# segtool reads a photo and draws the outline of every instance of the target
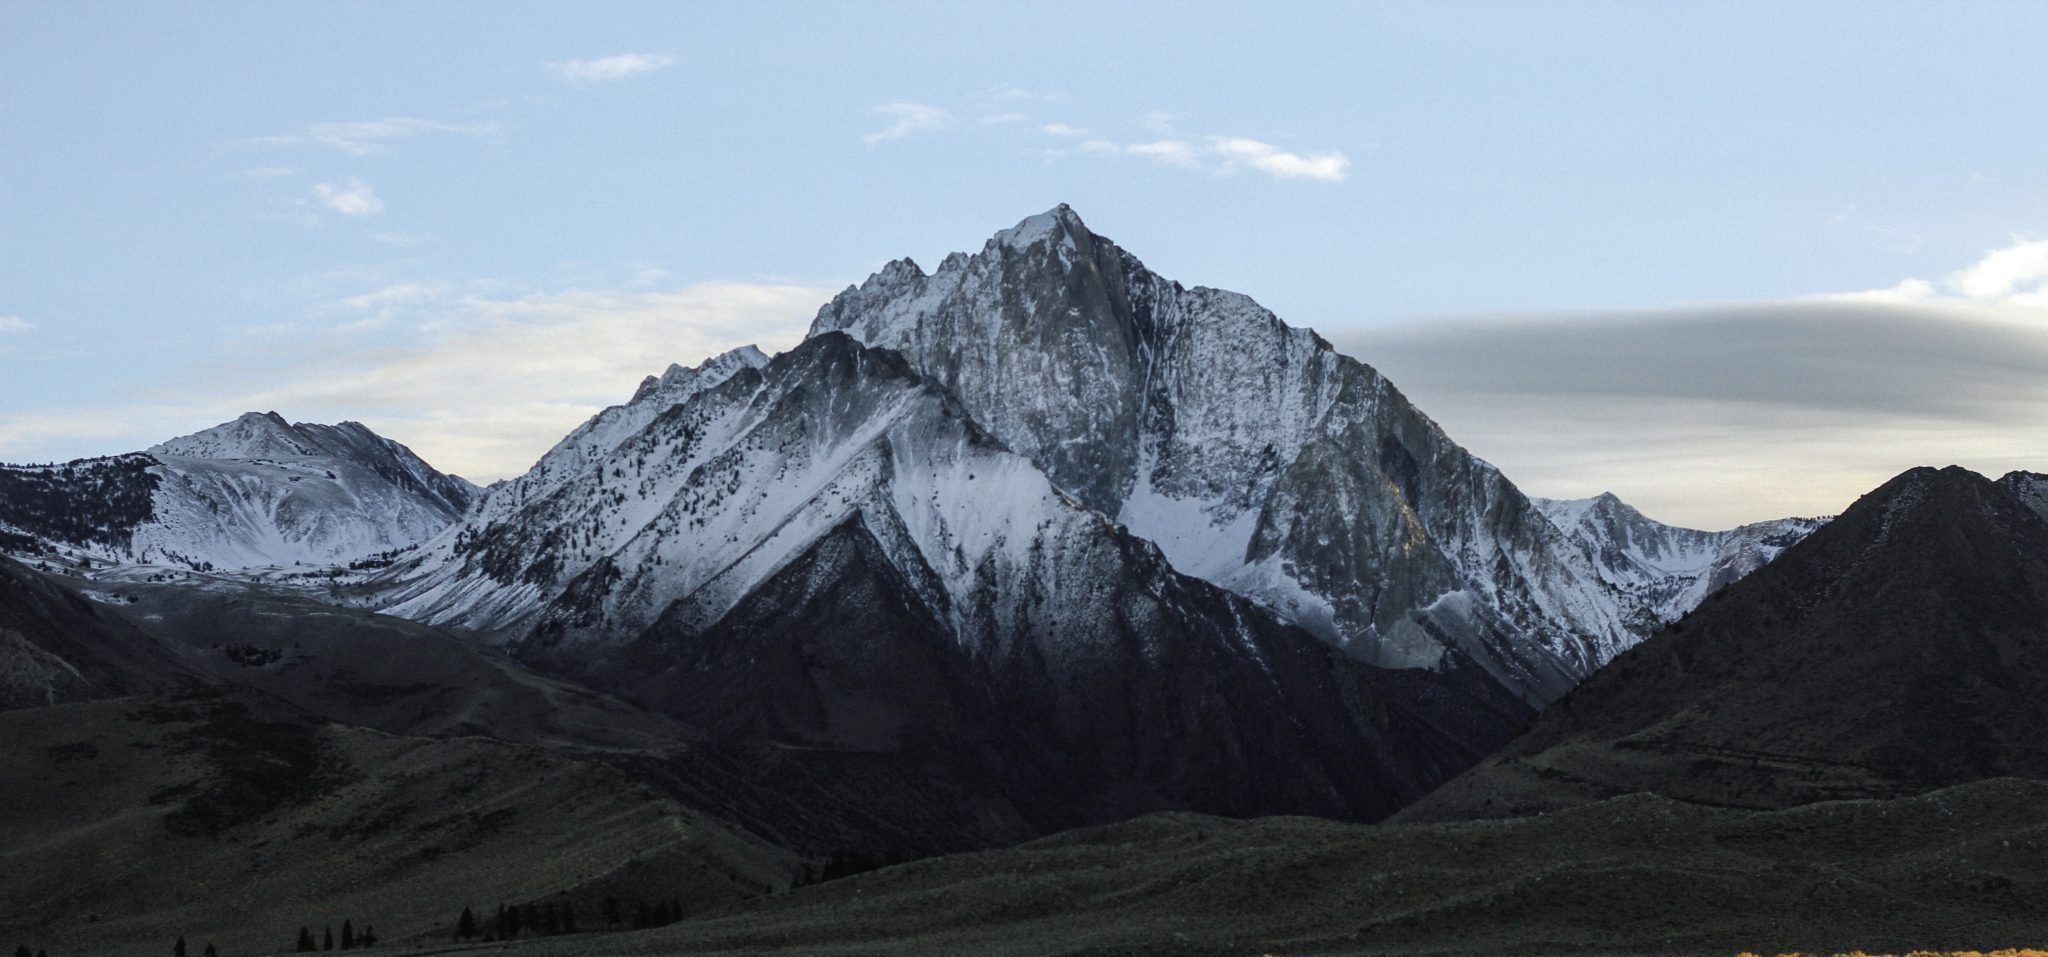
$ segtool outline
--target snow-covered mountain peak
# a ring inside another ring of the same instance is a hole
[[[20,488],[21,502],[0,501],[0,526],[13,526],[52,547],[75,549],[95,558],[227,571],[272,566],[341,564],[412,546],[432,537],[466,510],[480,490],[466,480],[435,470],[406,447],[353,420],[334,425],[288,422],[275,412],[251,413],[217,426],[163,442],[140,454],[81,462],[57,475],[36,478],[33,493]],[[24,470],[4,469],[21,481],[29,478]]]
[[[486,522],[507,517],[532,502],[542,500],[604,461],[612,452],[667,411],[708,390],[715,389],[739,375],[756,372],[772,360],[753,345],[746,345],[704,360],[692,368],[673,363],[662,375],[645,379],[628,402],[601,410],[549,450],[526,474],[496,486],[482,499],[480,520]]]
[[[1647,517],[1610,492],[1589,498],[1570,500],[1531,499],[1540,512],[1577,543],[1609,584],[1632,596],[1659,622],[1671,621],[1698,605],[1707,595],[1749,573],[1822,524],[1824,520],[1793,518],[1762,522],[1722,531],[1708,531],[1665,525]]]
[[[248,412],[233,420],[192,434],[171,439],[150,448],[148,452],[154,455],[222,459],[243,459],[317,455],[321,450],[309,444],[278,412]]]
[[[697,390],[715,385],[743,368],[760,368],[770,360],[756,346],[749,344],[709,358],[690,368],[674,362],[659,376],[649,376],[643,380],[630,402],[640,403],[656,397],[670,402],[683,398]]]
[[[1062,203],[1049,210],[1026,218],[1011,228],[999,232],[987,242],[987,247],[1003,247],[1013,249],[1024,249],[1041,242],[1052,241],[1074,246],[1078,237],[1093,236],[1077,213],[1068,204]]]

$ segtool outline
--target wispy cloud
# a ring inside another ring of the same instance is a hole
[[[1223,159],[1226,173],[1241,164],[1279,179],[1309,179],[1332,182],[1342,181],[1345,177],[1351,162],[1343,153],[1332,151],[1302,154],[1284,150],[1272,144],[1244,137],[1215,137],[1210,140],[1210,152]]]
[[[1040,131],[1047,135],[1064,138],[1078,138],[1086,134],[1085,130],[1062,123],[1051,123],[1040,126]]]
[[[566,81],[582,83],[618,80],[667,68],[675,62],[671,57],[638,53],[627,53],[594,59],[552,62],[546,65]]]
[[[1799,299],[1582,315],[1534,315],[1446,318],[1376,329],[1326,330],[1342,350],[1374,365],[1474,452],[1494,462],[1531,494],[1576,497],[1610,489],[1656,517],[1706,528],[1782,515],[1834,512],[1895,473],[1917,465],[1961,464],[1987,473],[2048,468],[2048,298],[2041,295],[2048,273],[2037,242],[2017,240],[1937,283],[1913,278],[1884,289]]]
[[[0,334],[17,333],[25,333],[36,328],[35,324],[21,317],[12,315],[0,315]]]
[[[1183,141],[1165,139],[1156,141],[1130,144],[1121,148],[1122,152],[1167,164],[1192,169],[1199,169],[1202,165],[1201,153],[1197,148]]]
[[[497,126],[489,123],[462,124],[411,117],[391,117],[379,120],[317,123],[308,125],[301,132],[257,137],[241,141],[247,145],[270,147],[302,147],[313,146],[333,148],[355,156],[371,155],[388,151],[393,141],[431,134],[445,134],[481,137],[493,135]]]
[[[351,176],[342,184],[326,182],[315,184],[311,189],[317,203],[344,215],[358,217],[376,214],[384,209],[384,202],[376,196],[372,187],[360,178]]]
[[[299,172],[298,168],[286,166],[265,166],[248,168],[241,171],[243,177],[254,179],[275,179],[293,176]]]
[[[922,103],[903,101],[877,106],[870,112],[893,119],[893,123],[883,129],[866,134],[863,138],[864,142],[871,147],[884,142],[906,138],[919,133],[945,128],[950,125],[952,118],[948,111]]]
[[[1280,179],[1304,179],[1331,182],[1343,181],[1348,172],[1351,160],[1339,151],[1300,153],[1284,150],[1272,144],[1243,137],[1217,137],[1197,142],[1178,137],[1126,143],[1105,139],[1092,139],[1079,143],[1074,149],[1081,153],[1102,156],[1131,156],[1185,169],[1211,171],[1220,175],[1227,175],[1247,168]]]
[[[997,125],[1021,124],[1029,120],[1028,114],[1017,112],[1002,113],[985,115],[978,120],[979,124],[984,126]]]

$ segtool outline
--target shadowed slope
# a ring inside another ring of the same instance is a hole
[[[1713,596],[1696,612],[1621,657],[1543,714],[1532,729],[1496,756],[1402,815],[1406,821],[1527,813],[1639,790],[1702,803],[1747,807],[1779,807],[1830,798],[1897,795],[1996,776],[2048,777],[2048,563],[2048,524],[2015,493],[2025,476],[1995,482],[1955,467],[1911,470],[1871,493],[1764,569]]]

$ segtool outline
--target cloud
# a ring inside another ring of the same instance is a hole
[[[1723,527],[1780,515],[1833,513],[1898,472],[1914,466],[1960,464],[1994,475],[2016,468],[2048,471],[2048,311],[2014,303],[1926,297],[1921,286],[1908,286],[1900,297],[1848,296],[1585,315],[1467,317],[1330,333],[1338,348],[1375,366],[1463,445],[1496,464],[1530,494],[1573,498],[1610,490],[1659,519],[1701,527]]]
[[[17,333],[25,333],[36,328],[35,324],[18,316],[10,315],[0,315],[0,334]]]
[[[1085,130],[1061,123],[1051,123],[1040,126],[1040,131],[1047,135],[1065,138],[1078,138],[1086,134]]]
[[[242,170],[240,175],[247,178],[258,179],[272,179],[288,177],[295,175],[299,172],[296,168],[287,166],[266,166],[249,168]]]
[[[2048,240],[2029,241],[2016,239],[2013,245],[1990,251],[1977,263],[1950,277],[1949,285],[1962,295],[1978,300],[1998,300],[2048,293]]]
[[[1217,137],[1211,139],[1211,152],[1225,159],[1227,171],[1239,163],[1281,179],[1310,179],[1334,182],[1345,178],[1351,161],[1339,151],[1299,154],[1283,150],[1271,144],[1243,137]]]
[[[675,62],[671,57],[636,53],[628,53],[588,60],[569,60],[547,64],[550,68],[565,80],[579,83],[617,80],[666,68]]]
[[[316,184],[311,188],[316,201],[321,205],[348,216],[364,216],[373,215],[384,210],[384,203],[375,194],[371,186],[360,178],[351,176],[341,185],[325,182]]]
[[[1897,302],[1964,302],[1982,305],[2012,305],[2048,308],[2048,240],[2029,240],[2014,236],[2010,245],[1986,251],[1975,264],[1950,274],[1940,284],[1917,278],[1909,278],[1888,288],[1830,295],[1821,298],[1851,301]]]
[[[1009,112],[997,114],[985,115],[978,120],[979,125],[1003,125],[1023,123],[1029,120],[1029,115],[1019,112]]]
[[[1283,150],[1274,145],[1242,137],[1211,137],[1201,143],[1179,138],[1164,138],[1152,141],[1123,143],[1106,139],[1092,139],[1080,143],[1073,148],[1082,153],[1105,156],[1131,156],[1190,170],[1209,170],[1221,175],[1227,175],[1245,167],[1282,179],[1308,179],[1329,182],[1343,181],[1351,161],[1341,152],[1297,153]]]
[[[269,147],[325,146],[356,156],[372,155],[388,151],[392,141],[436,133],[480,137],[494,135],[497,126],[489,123],[461,124],[410,117],[391,117],[372,121],[328,122],[311,124],[299,133],[255,137],[241,141],[246,145]]]
[[[1198,149],[1183,141],[1169,139],[1143,143],[1131,144],[1123,148],[1123,152],[1170,165],[1193,169],[1201,168],[1201,157]]]
[[[877,106],[870,112],[895,119],[893,123],[886,128],[866,134],[863,138],[865,143],[871,147],[883,142],[906,138],[918,133],[944,128],[951,124],[951,114],[945,110],[915,102],[904,101]]]
[[[641,379],[675,362],[689,364],[751,342],[772,353],[798,343],[817,308],[838,290],[797,284],[706,283],[667,291],[588,290],[521,294],[493,293],[496,283],[404,282],[364,289],[314,306],[297,323],[252,332],[197,368],[180,369],[152,389],[130,392],[107,406],[0,411],[0,460],[48,459],[145,447],[162,439],[207,427],[253,409],[276,409],[294,420],[330,422],[353,418],[410,446],[435,465],[484,482],[520,474],[548,448],[600,408],[628,400]]]

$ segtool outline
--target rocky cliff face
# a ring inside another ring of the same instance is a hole
[[[912,367],[954,395],[977,423],[1042,468],[1056,486],[1160,547],[1176,568],[1269,606],[1360,660],[1390,667],[1435,667],[1456,651],[1539,703],[1561,693],[1652,628],[1666,605],[1617,585],[1594,558],[1495,469],[1458,446],[1378,373],[1236,293],[1180,285],[1157,275],[1062,206],[997,235],[976,255],[953,254],[929,275],[906,259],[891,264],[819,311],[812,335],[836,330],[903,353]]]

